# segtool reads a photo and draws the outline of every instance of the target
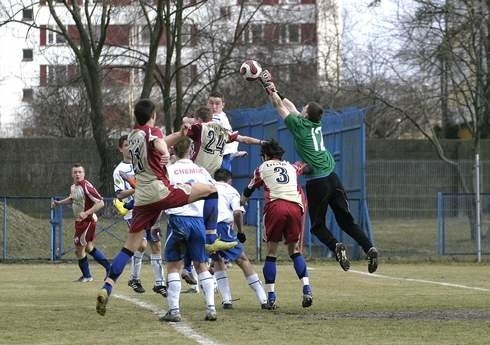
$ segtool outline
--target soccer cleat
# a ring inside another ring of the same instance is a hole
[[[192,274],[192,273],[188,271],[185,269],[183,269],[181,275],[182,278],[187,284],[192,285],[197,285],[197,281],[196,280]]]
[[[130,286],[135,292],[139,293],[143,293],[146,291],[143,287],[140,280],[138,279],[132,279],[128,281],[128,286]]]
[[[309,294],[303,294],[302,303],[302,307],[305,308],[309,307],[311,306],[313,301],[313,297],[312,297],[311,293]]]
[[[163,297],[167,297],[167,287],[165,285],[161,285],[157,286],[155,285],[152,290],[156,293],[162,295]]]
[[[128,213],[129,210],[128,209],[124,207],[124,203],[118,199],[116,198],[114,199],[113,200],[113,204],[117,211],[119,215],[124,216]]]
[[[205,318],[206,321],[216,321],[217,319],[217,317],[216,310],[211,309],[207,309],[206,311]]]
[[[219,239],[215,240],[212,244],[206,244],[205,247],[207,252],[210,253],[214,253],[221,250],[227,250],[233,248],[238,245],[237,241],[230,242],[226,242]]]
[[[371,247],[368,251],[367,253],[368,267],[368,271],[369,273],[373,273],[377,270],[378,264],[378,253],[376,248],[375,247]]]
[[[84,277],[82,276],[77,279],[73,281],[75,282],[85,283],[93,281],[93,277]]]
[[[97,296],[96,305],[96,311],[99,315],[104,316],[106,312],[106,306],[108,302],[108,294],[106,289],[102,288],[99,292]]]
[[[230,302],[223,302],[222,305],[223,305],[223,309],[224,309],[228,310],[233,309],[233,304]]]
[[[336,245],[335,251],[336,259],[337,260],[344,271],[348,271],[350,267],[350,263],[347,257],[346,250],[346,248],[344,244],[339,242]]]
[[[179,322],[182,320],[180,312],[176,311],[170,311],[169,309],[165,315],[159,318],[160,321],[171,322]]]

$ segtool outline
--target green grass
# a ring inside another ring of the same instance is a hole
[[[314,294],[314,305],[308,309],[301,308],[300,284],[290,264],[279,264],[276,288],[280,308],[275,311],[260,310],[258,303],[245,281],[240,270],[234,265],[230,270],[231,282],[234,298],[240,298],[234,304],[235,309],[224,311],[218,306],[218,322],[212,323],[203,321],[204,303],[202,295],[184,294],[181,298],[181,310],[186,324],[201,335],[220,344],[350,344],[446,344],[488,344],[488,332],[490,325],[490,291],[480,291],[404,280],[400,278],[428,280],[490,289],[489,264],[451,263],[381,264],[378,274],[401,279],[388,279],[342,271],[337,264],[327,262],[311,263],[310,279]],[[127,301],[112,297],[105,318],[95,314],[95,297],[103,276],[102,271],[96,264],[92,264],[95,282],[84,284],[70,282],[80,275],[76,264],[0,264],[0,344],[60,344],[192,344],[196,342],[181,334],[172,326],[159,322],[155,313]],[[162,311],[166,309],[166,301],[154,293],[136,294],[127,287],[127,270],[115,288],[115,293],[140,300],[155,306]],[[152,275],[149,263],[143,265],[143,282],[150,291]],[[365,262],[354,262],[352,270],[366,271]],[[255,266],[260,275],[261,267]],[[216,300],[219,305],[220,300],[217,294]]]

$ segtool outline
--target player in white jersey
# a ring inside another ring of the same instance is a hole
[[[140,277],[143,255],[149,241],[151,252],[150,261],[154,275],[154,282],[153,291],[166,297],[166,284],[164,276],[161,253],[160,230],[160,219],[150,228],[146,230],[146,236],[143,240],[139,249],[135,251],[131,261],[130,277],[128,284],[135,292],[140,293],[146,292],[141,283]],[[129,146],[126,134],[119,138],[118,147],[123,159],[116,167],[113,172],[113,178],[116,197],[115,202],[119,201],[123,204],[122,214],[129,227],[132,216],[132,209],[134,205],[134,173],[129,152]]]
[[[216,312],[214,300],[214,280],[207,267],[207,254],[205,248],[205,229],[203,215],[204,200],[200,200],[180,207],[170,208],[165,211],[169,216],[167,229],[168,235],[165,245],[164,255],[167,263],[168,281],[168,312],[160,319],[164,321],[177,322],[181,320],[179,305],[181,288],[180,272],[182,268],[184,255],[187,253],[194,264],[206,301],[206,313],[205,320],[216,321]],[[189,160],[192,141],[188,138],[183,138],[174,145],[174,152],[178,159],[175,163],[168,165],[167,170],[170,183],[174,185],[180,184],[201,182],[202,183],[213,184],[213,180],[207,171]]]
[[[217,92],[213,92],[208,96],[207,105],[212,113],[212,121],[219,124],[224,128],[231,132],[233,131],[231,125],[227,116],[223,109],[225,105],[225,101],[223,95]],[[236,157],[242,157],[247,155],[247,151],[238,151],[238,142],[225,143],[223,154],[223,159],[221,167],[231,171],[231,164],[232,160]]]
[[[302,295],[302,306],[306,308],[312,305],[312,295],[306,263],[299,249],[299,239],[302,232],[304,208],[303,203],[303,194],[297,178],[308,166],[303,163],[292,164],[282,159],[284,151],[275,139],[263,144],[261,150],[261,155],[263,162],[254,172],[254,176],[243,192],[242,204],[246,203],[254,190],[263,185],[265,202],[264,211],[264,221],[266,232],[265,237],[267,244],[267,256],[263,267],[263,271],[268,297],[268,307],[273,310],[276,306],[275,282],[277,250],[279,242],[284,238],[297,275],[303,285]]]
[[[85,171],[83,166],[79,163],[75,163],[71,169],[71,173],[73,180],[73,184],[70,189],[70,194],[67,198],[60,200],[54,200],[51,207],[56,207],[60,205],[71,204],[75,218],[75,233],[73,238],[75,247],[75,254],[78,259],[78,265],[83,275],[76,280],[83,283],[92,281],[93,279],[91,275],[87,256],[87,252],[100,264],[104,267],[107,274],[110,268],[110,264],[102,252],[95,247],[93,243],[96,236],[96,226],[97,218],[95,213],[104,207],[104,202],[102,197],[92,184],[85,179]]]
[[[96,304],[96,311],[101,315],[105,315],[108,301],[114,285],[120,276],[129,260],[140,246],[146,230],[155,223],[163,210],[184,205],[217,193],[215,187],[211,185],[199,183],[180,185],[171,185],[167,176],[166,166],[170,157],[168,146],[174,145],[179,139],[186,135],[186,127],[182,128],[180,132],[171,134],[165,138],[161,130],[155,126],[156,116],[156,106],[150,99],[140,99],[134,107],[134,113],[137,124],[128,136],[129,149],[136,178],[135,197],[132,219],[126,242],[121,250],[112,261],[109,273],[102,288],[98,292]]]
[[[243,230],[243,214],[245,210],[240,204],[240,193],[231,185],[232,179],[231,171],[220,168],[215,172],[214,177],[216,182],[215,185],[218,191],[218,221],[217,226],[218,236],[224,241],[241,241],[236,247],[226,250],[219,251],[212,256],[214,263],[214,276],[216,280],[219,291],[222,297],[223,309],[232,309],[232,298],[230,286],[226,268],[225,260],[231,261],[235,261],[243,272],[248,284],[254,291],[258,301],[263,309],[268,309],[267,298],[264,288],[258,276],[244,251],[243,244],[246,240],[246,236]],[[237,232],[233,228],[234,224]]]

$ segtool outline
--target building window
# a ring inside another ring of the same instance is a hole
[[[32,21],[33,19],[33,9],[31,8],[27,8],[22,10],[22,17],[24,21]]]
[[[29,102],[33,100],[33,89],[31,88],[26,88],[28,89],[23,89],[22,101],[27,102]]]
[[[47,75],[47,81],[48,85],[52,86],[61,85],[65,84],[68,78],[68,70],[66,65],[50,65],[48,66]]]
[[[279,40],[281,44],[289,44],[300,43],[300,26],[297,24],[281,24],[280,27],[280,36]]]
[[[31,49],[23,49],[23,57],[22,61],[32,61],[33,59],[33,50]]]
[[[230,19],[231,15],[231,7],[229,6],[224,6],[220,7],[220,17],[223,19]]]
[[[51,26],[47,28],[48,32],[47,43],[49,45],[58,45],[65,44],[66,42],[65,38],[61,33],[53,31],[55,30],[55,26]]]
[[[151,41],[151,35],[149,27],[146,25],[144,26],[139,26],[137,27],[138,33],[137,40],[138,44],[145,45],[149,45]]]
[[[262,24],[250,24],[246,26],[241,35],[240,38],[242,44],[258,43],[262,43],[263,41],[263,36],[264,32]]]

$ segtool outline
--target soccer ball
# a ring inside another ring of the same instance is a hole
[[[253,81],[258,79],[260,74],[262,71],[262,69],[260,65],[257,61],[253,60],[247,60],[245,61],[244,61],[240,68],[239,72],[242,77],[246,80],[249,81]]]

